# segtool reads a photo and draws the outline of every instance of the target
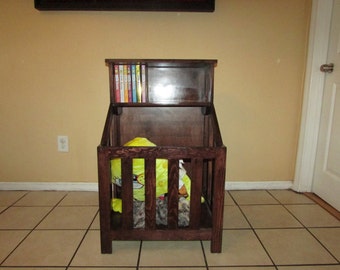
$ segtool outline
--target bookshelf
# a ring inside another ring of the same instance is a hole
[[[173,106],[209,106],[213,101],[213,77],[214,68],[217,64],[217,60],[171,60],[137,59],[106,59],[106,63],[109,67],[110,91],[111,104],[118,106],[162,106],[166,105]]]
[[[223,143],[213,102],[214,70],[217,60],[173,60],[141,59],[106,59],[109,69],[110,91],[110,104],[105,123],[100,144],[97,149],[101,249],[101,253],[112,253],[113,240],[199,240],[210,241],[210,252],[220,253],[222,248],[224,193],[226,162],[226,148]],[[135,200],[133,184],[134,174],[133,159],[144,159],[144,206],[143,212],[145,224],[141,228],[134,225],[135,214],[134,205]],[[157,183],[159,179],[157,171],[157,162],[160,158],[168,160],[167,171],[167,190],[163,197],[167,199],[167,224],[157,222],[156,214],[159,209],[157,205]],[[180,164],[184,167],[190,180],[190,209],[188,215],[189,221],[188,225],[181,225],[179,207],[180,201],[179,188]],[[136,137],[146,138],[156,146],[125,145]],[[114,198],[122,200],[122,213],[113,211],[111,203]],[[121,187],[112,182],[112,177],[120,170]],[[111,160],[119,158],[121,166],[115,171],[111,165]],[[134,99],[134,87],[138,96]],[[139,82],[141,91],[137,91]]]

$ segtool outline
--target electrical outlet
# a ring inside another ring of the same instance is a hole
[[[58,151],[61,152],[69,152],[69,143],[68,136],[60,135],[56,137],[58,138],[57,139]]]

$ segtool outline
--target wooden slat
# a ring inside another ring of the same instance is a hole
[[[205,181],[207,189],[206,192],[205,197],[209,205],[213,204],[212,203],[213,198],[211,197],[213,196],[212,192],[213,176],[214,164],[213,160],[207,160],[205,166],[206,172],[206,176]]]
[[[148,158],[146,159],[145,160],[145,229],[155,229],[156,227],[156,159],[152,158]]]
[[[176,229],[172,230],[168,229],[142,230],[137,229],[133,230],[111,230],[111,238],[117,240],[211,240],[211,228],[203,228],[199,230],[183,229]],[[178,243],[179,247],[180,249],[180,243]]]
[[[203,160],[201,159],[192,159],[192,175],[191,184],[190,205],[190,228],[196,229],[200,227],[201,209],[201,202],[202,188],[203,166]]]
[[[166,146],[144,147],[106,147],[107,157],[111,159],[120,157],[121,158],[145,158],[180,159],[202,158],[207,159],[214,159],[216,156],[216,148],[212,147],[174,147]]]
[[[133,184],[132,163],[132,159],[128,158],[123,158],[122,160],[121,158],[122,170],[122,227],[125,229],[132,229],[133,227]]]
[[[179,161],[176,159],[169,159],[168,162],[168,228],[171,229],[176,229],[178,226],[178,192],[179,170]]]

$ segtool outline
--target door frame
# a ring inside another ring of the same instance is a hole
[[[304,92],[300,131],[297,156],[294,181],[292,188],[296,191],[301,192],[312,192],[314,169],[316,159],[317,145],[321,116],[322,100],[324,88],[325,77],[325,73],[320,72],[320,66],[326,63],[327,59],[330,31],[333,4],[333,0],[313,0],[312,5],[312,10],[309,35],[307,63],[306,67]]]

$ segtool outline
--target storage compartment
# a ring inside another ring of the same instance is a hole
[[[98,147],[98,161],[101,245],[102,253],[112,253],[112,240],[211,240],[211,252],[221,252],[223,215],[226,149],[223,144],[212,99],[213,87],[213,71],[216,61],[212,60],[106,60],[110,70],[110,80],[111,102],[107,116],[101,143]],[[145,99],[140,101],[116,102],[115,77],[118,65],[145,65]],[[136,145],[130,146],[123,145],[137,137],[143,137],[154,144],[151,146]],[[143,160],[144,171],[136,173],[136,160]],[[121,211],[114,211],[112,201],[119,201]],[[137,189],[143,190],[143,196],[137,195]],[[162,161],[162,183],[159,170]],[[182,182],[183,171],[187,178]],[[182,193],[184,185],[187,193]],[[116,166],[110,166],[115,162]]]

